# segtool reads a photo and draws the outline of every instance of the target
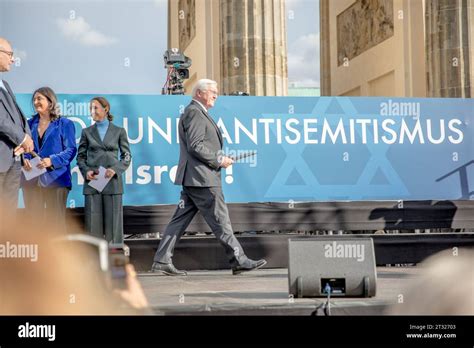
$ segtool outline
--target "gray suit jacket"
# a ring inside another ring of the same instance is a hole
[[[96,170],[101,166],[108,168],[112,168],[116,173],[104,189],[101,194],[123,194],[123,186],[122,175],[131,163],[131,154],[127,134],[124,128],[116,126],[111,121],[103,141],[100,138],[99,133],[95,124],[82,130],[77,157],[77,164],[85,180],[83,188],[83,194],[98,194],[98,191],[88,185],[87,172],[92,170]],[[120,149],[120,159],[118,159],[118,153]]]
[[[219,165],[219,161],[223,144],[222,136],[216,124],[205,110],[193,100],[187,107],[180,119],[179,124],[180,155],[175,184],[177,185],[201,187],[208,187],[221,186],[221,168]]]
[[[16,103],[16,99],[10,87],[7,82],[3,80],[5,86],[15,103],[16,112],[12,109],[2,93],[0,93],[0,173],[6,172],[10,168],[14,161],[14,156],[13,151],[23,140],[26,134],[32,135],[31,134],[27,121],[21,110]]]

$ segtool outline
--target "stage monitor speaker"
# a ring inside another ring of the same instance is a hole
[[[331,297],[349,296],[354,297],[371,297],[376,295],[376,269],[374,247],[372,238],[324,237],[288,239],[289,255],[288,271],[289,293],[297,298],[308,297],[326,297],[329,286],[331,290]]]

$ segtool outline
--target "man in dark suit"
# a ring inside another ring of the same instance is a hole
[[[18,199],[18,193],[20,185],[21,171],[21,160],[20,155],[33,151],[34,146],[28,124],[21,110],[17,104],[16,99],[10,87],[6,81],[0,79],[0,195],[2,206],[0,209],[0,223],[7,217],[13,217],[12,211],[16,210]],[[0,72],[8,72],[14,61],[12,48],[9,42],[5,39],[0,37]]]
[[[233,274],[238,274],[259,268],[266,264],[265,260],[253,261],[246,256],[239,242],[234,235],[224,198],[221,185],[221,168],[226,168],[233,164],[233,159],[222,155],[223,139],[217,125],[208,113],[208,109],[213,107],[218,95],[217,85],[215,81],[203,79],[198,81],[193,90],[193,99],[184,112],[179,121],[180,156],[175,183],[183,186],[180,203],[165,231],[154,258],[152,272],[168,275],[186,275],[186,272],[177,270],[172,263],[173,249],[198,211],[199,210],[224,249],[231,265]]]

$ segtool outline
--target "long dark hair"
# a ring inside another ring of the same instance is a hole
[[[95,97],[91,99],[91,104],[93,101],[97,101],[103,108],[107,110],[107,118],[109,121],[113,121],[114,116],[110,113],[110,104],[106,98],[102,97]]]
[[[57,97],[54,91],[49,87],[43,87],[36,89],[32,96],[32,100],[33,106],[34,108],[34,99],[36,94],[40,94],[43,96],[49,101],[50,105],[50,117],[51,121],[54,121],[60,118],[60,111],[59,106],[57,101]]]

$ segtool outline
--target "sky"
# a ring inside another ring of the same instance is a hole
[[[166,77],[163,62],[163,54],[167,47],[167,0],[0,0],[0,34],[12,42],[17,59],[11,72],[0,76],[9,81],[16,93],[30,93],[40,86],[51,86],[57,93],[72,94],[86,93],[91,94],[159,94]],[[319,87],[319,0],[286,0],[288,49],[289,85],[299,87]]]
[[[320,73],[319,12],[319,0],[286,0],[287,24],[288,65],[288,72],[289,86],[300,87],[320,87]]]

